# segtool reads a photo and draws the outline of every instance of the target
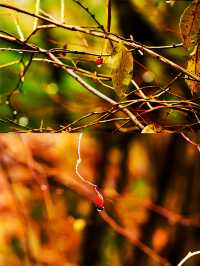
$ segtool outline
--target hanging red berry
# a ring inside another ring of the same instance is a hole
[[[96,196],[95,203],[96,207],[98,211],[102,211],[104,208],[104,199],[101,193],[99,192],[97,187],[95,187]]]
[[[103,58],[100,56],[98,56],[96,60],[96,63],[97,67],[101,67],[103,63]]]

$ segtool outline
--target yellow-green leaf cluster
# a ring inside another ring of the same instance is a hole
[[[120,42],[117,46],[115,51],[116,51],[112,58],[112,80],[114,88],[116,93],[120,98],[125,96],[127,88],[130,82],[132,77],[133,65],[133,60],[132,53],[124,46],[123,42]]]
[[[200,21],[200,1],[198,0],[193,0],[191,4],[185,9],[180,19],[180,31],[184,47],[187,48],[193,47],[194,45],[195,44],[199,42]]]

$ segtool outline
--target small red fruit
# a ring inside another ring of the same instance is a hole
[[[96,63],[97,67],[101,67],[103,63],[103,58],[100,56],[98,56],[96,60]]]
[[[102,211],[104,208],[104,199],[102,195],[98,190],[96,186],[95,189],[96,195],[95,204],[98,211]]]

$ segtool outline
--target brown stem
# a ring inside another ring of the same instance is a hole
[[[170,263],[164,258],[158,255],[155,251],[144,244],[138,239],[133,236],[132,233],[127,230],[116,223],[114,219],[104,210],[98,213],[100,214],[100,215],[103,220],[113,228],[117,233],[121,235],[127,239],[133,244],[154,260],[162,265],[166,266],[170,266]]]

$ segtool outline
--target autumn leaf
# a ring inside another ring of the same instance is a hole
[[[189,48],[193,46],[194,46],[195,43],[198,43],[199,39],[200,23],[200,1],[198,0],[193,0],[193,1],[184,11],[180,19],[180,31],[183,42],[185,48]]]
[[[117,45],[116,50],[116,52],[113,57],[112,60],[112,79],[113,85],[117,94],[120,98],[125,96],[127,88],[131,80],[132,76],[131,74],[133,70],[133,59],[132,54],[123,44],[123,42],[121,42]]]
[[[197,45],[192,53],[190,58],[189,59],[187,63],[187,70],[192,73],[194,73],[199,76],[200,76],[200,45]],[[200,88],[200,83],[197,81],[191,80],[187,80],[188,87],[190,88],[192,94],[196,93]]]
[[[142,131],[141,133],[146,133],[144,134],[149,133],[151,134],[152,133],[161,133],[162,131],[162,127],[158,125],[152,124],[148,124],[150,125],[145,126]]]

